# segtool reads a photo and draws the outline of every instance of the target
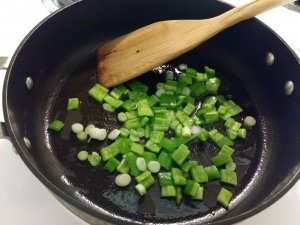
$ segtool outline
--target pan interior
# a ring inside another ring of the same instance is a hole
[[[101,128],[105,128],[109,131],[120,126],[115,113],[108,113],[103,110],[101,105],[88,96],[88,91],[96,82],[94,53],[86,56],[80,64],[64,63],[72,61],[72,55],[60,65],[54,69],[41,96],[46,101],[42,108],[44,114],[42,127],[35,128],[44,142],[37,141],[37,149],[44,149],[37,153],[43,172],[53,179],[56,185],[66,188],[77,198],[82,202],[97,211],[106,211],[124,218],[132,219],[136,221],[175,222],[184,221],[197,218],[201,221],[210,221],[226,214],[226,210],[219,206],[216,202],[217,194],[221,187],[218,181],[213,181],[204,185],[205,191],[205,197],[203,201],[193,201],[187,198],[178,206],[173,199],[161,199],[158,183],[143,197],[139,197],[134,188],[134,182],[126,188],[120,188],[115,185],[114,181],[116,173],[111,174],[103,169],[103,161],[101,166],[94,168],[89,165],[78,161],[77,154],[80,150],[97,151],[111,142],[107,140],[102,142],[92,140],[90,143],[80,143],[71,130],[71,124],[79,122],[84,125],[93,124]],[[237,165],[238,186],[234,188],[229,185],[222,185],[235,193],[232,203],[233,207],[247,198],[249,191],[245,191],[254,181],[257,171],[261,167],[263,151],[262,140],[263,136],[261,132],[263,124],[258,122],[257,126],[248,130],[247,138],[237,140],[234,147],[235,151],[233,158]],[[203,57],[205,50],[205,46],[187,54],[169,63],[173,65],[184,63],[201,71],[205,64],[215,68],[218,75],[222,80],[221,93],[225,95],[230,95],[234,101],[241,105],[244,111],[237,119],[239,120],[243,117],[249,115],[259,118],[258,112],[254,103],[241,80],[237,75]],[[211,165],[210,158],[220,150],[210,142],[202,143],[196,139],[188,145],[192,153],[191,158],[196,160],[205,166]],[[162,76],[149,72],[138,79],[153,88],[157,82],[162,80]],[[55,118],[60,119],[65,122],[64,130],[58,134],[47,130],[48,123]],[[79,110],[67,112],[66,107],[67,98],[77,97],[81,100]]]

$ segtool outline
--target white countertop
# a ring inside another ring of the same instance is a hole
[[[31,173],[19,157],[14,153],[10,142],[6,140],[0,140],[0,225],[36,225],[40,224],[47,225],[86,225],[86,223],[75,216],[62,206],[40,182]],[[0,0],[0,56],[11,56],[21,41],[30,30],[41,20],[49,14],[42,4],[41,0]],[[274,204],[258,214],[237,224],[242,225],[280,225],[284,224],[293,225],[299,224],[300,218],[299,208],[300,202],[300,180],[286,195],[285,195]],[[294,49],[300,50],[300,13],[295,13],[284,8],[280,7],[258,17],[273,29]],[[2,87],[5,72],[0,70],[0,87]],[[244,0],[228,0],[226,1],[235,4],[240,4]],[[3,114],[0,108],[0,121],[3,121]]]

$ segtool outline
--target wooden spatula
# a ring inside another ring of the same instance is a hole
[[[97,75],[99,83],[106,87],[111,87],[136,77],[185,53],[227,28],[242,21],[253,17],[267,10],[291,1],[292,0],[255,0],[241,6],[236,7],[216,17],[200,20],[172,20],[157,22],[141,28],[132,32],[110,41],[106,43],[97,50]]]

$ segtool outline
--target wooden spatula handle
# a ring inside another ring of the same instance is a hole
[[[246,20],[256,16],[272,8],[274,8],[281,5],[284,5],[290,2],[295,1],[293,0],[254,0],[245,4],[234,8],[216,17],[217,18],[221,21],[223,21],[222,28],[224,29],[228,27],[232,26],[244,20]]]

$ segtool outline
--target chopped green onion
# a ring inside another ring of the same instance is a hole
[[[161,191],[160,193],[161,197],[175,197],[176,195],[176,187],[173,185],[167,185],[165,186],[161,186]]]
[[[124,187],[129,185],[131,181],[131,179],[130,175],[129,175],[126,173],[122,174],[120,174],[116,176],[115,181],[116,185],[120,187]]]
[[[89,153],[87,151],[83,150],[79,152],[78,152],[77,156],[80,161],[86,161],[88,159]]]
[[[88,157],[88,159],[89,163],[93,166],[98,166],[100,164],[101,160],[101,156],[96,152],[92,152]]]
[[[127,116],[126,113],[122,112],[121,112],[119,113],[118,113],[117,117],[120,122],[123,122],[127,120]]]
[[[76,136],[78,140],[82,141],[86,141],[88,138],[88,134],[84,131],[82,131],[78,133],[77,132]]]
[[[91,128],[89,134],[91,138],[98,140],[104,140],[106,138],[107,134],[107,133],[106,129],[102,129],[95,127],[93,128]]]
[[[138,157],[136,161],[136,165],[138,169],[139,170],[143,172],[144,171],[147,169],[147,165],[145,159],[141,157]]]
[[[136,191],[142,196],[145,195],[146,191],[146,190],[145,186],[141,184],[137,184],[135,187]]]
[[[84,129],[82,124],[80,123],[75,123],[71,125],[71,130],[75,133],[79,133],[83,131],[83,129]]]
[[[121,132],[119,131],[121,130],[115,129],[111,131],[108,136],[108,139],[113,140],[117,138]]]
[[[77,110],[79,107],[79,99],[77,98],[72,98],[68,99],[67,107],[67,111]]]
[[[158,163],[160,162],[154,161],[150,161],[147,166],[147,167],[151,173],[158,173],[160,171],[161,167],[162,166]]]
[[[58,119],[54,120],[49,124],[48,129],[58,132],[61,131],[64,126],[64,123],[60,120],[56,120]]]
[[[256,122],[255,118],[251,116],[246,116],[244,120],[244,125],[250,127],[251,127],[255,126]]]
[[[111,172],[111,173],[115,171],[116,169],[120,164],[119,159],[118,161],[115,157],[111,157],[106,163],[104,169],[105,169],[110,172]]]
[[[101,85],[97,83],[89,90],[89,96],[96,100],[96,101],[101,102],[102,102],[104,98],[108,92],[109,90]]]
[[[231,193],[233,192],[231,192],[223,187],[222,187],[217,197],[217,202],[223,206],[223,207],[227,208],[231,199],[233,194]]]

